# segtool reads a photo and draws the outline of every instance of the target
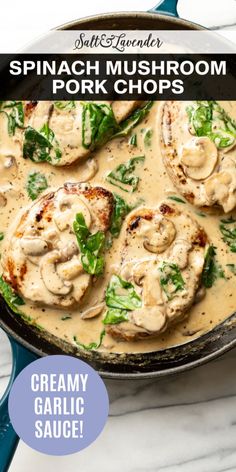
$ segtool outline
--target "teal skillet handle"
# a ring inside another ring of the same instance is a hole
[[[20,372],[25,367],[30,363],[37,359],[37,356],[31,353],[10,338],[9,337],[10,341],[12,350],[12,362],[13,362],[11,375],[9,383],[3,397],[0,401],[0,472],[7,472],[16,449],[19,439],[14,430],[10,422],[8,411],[8,398],[11,387],[15,379]]]
[[[162,0],[158,3],[159,4],[150,10],[149,11],[151,12],[163,14],[175,17],[179,17],[177,10],[177,6],[178,0]]]

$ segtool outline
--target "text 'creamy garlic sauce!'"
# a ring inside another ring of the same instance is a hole
[[[184,243],[178,247],[179,237],[172,251],[186,251],[195,262],[196,272],[194,281],[190,285],[196,300],[189,308],[185,302],[187,313],[184,318],[176,317],[176,322],[170,325],[166,324],[166,310],[173,301],[171,296],[166,291],[164,272],[165,256],[161,257],[162,283],[163,292],[166,297],[166,308],[161,307],[159,321],[153,315],[152,310],[148,311],[148,328],[154,333],[154,337],[138,339],[133,334],[126,339],[114,336],[111,329],[107,330],[99,349],[108,352],[148,352],[170,347],[193,339],[210,330],[235,311],[236,303],[235,281],[236,273],[236,234],[234,251],[233,240],[227,239],[227,230],[233,226],[234,210],[225,215],[220,206],[205,210],[192,205],[179,194],[162,159],[163,148],[161,124],[163,104],[155,101],[149,112],[127,136],[118,137],[106,142],[97,150],[92,149],[88,159],[84,151],[85,158],[66,166],[52,165],[48,162],[35,162],[22,156],[22,145],[21,130],[16,128],[14,136],[9,136],[9,122],[4,112],[0,114],[0,230],[1,234],[0,251],[4,253],[4,247],[26,208],[34,204],[29,197],[29,176],[38,171],[44,177],[40,184],[44,190],[39,197],[55,192],[66,183],[75,184],[89,182],[92,188],[102,188],[109,191],[106,198],[112,193],[122,197],[132,210],[126,217],[118,237],[107,238],[105,246],[105,266],[103,274],[97,277],[84,299],[80,292],[77,296],[84,300],[78,307],[69,302],[59,308],[33,304],[29,301],[30,291],[24,305],[20,309],[38,325],[54,335],[73,344],[87,345],[98,342],[104,329],[103,321],[106,310],[105,293],[114,274],[119,274],[124,280],[129,280],[127,262],[136,257],[136,272],[143,270],[139,279],[136,274],[137,290],[137,301],[145,289],[146,296],[150,297],[150,286],[155,286],[156,257],[160,257],[155,246],[160,243],[152,236],[148,238],[150,215],[144,218],[141,208],[150,209],[157,228],[164,216],[168,221],[168,213],[163,215],[162,201],[168,207],[176,209],[173,221],[180,234],[182,223]],[[196,155],[196,146],[203,142],[194,142],[191,153],[186,154],[186,142],[178,142],[179,146],[184,148],[181,157],[189,175],[193,177],[195,189],[199,178],[204,178],[213,171],[204,164],[200,172],[203,149]],[[209,245],[215,248],[217,265],[214,269],[214,283],[202,293],[199,289],[199,282],[205,255]],[[134,158],[135,165],[135,175],[139,180],[127,188],[118,180],[114,179],[114,169]],[[74,237],[70,232],[69,240],[73,269],[79,277],[81,265]],[[128,320],[114,326],[120,330],[126,323],[136,323],[142,332],[141,311],[133,310]],[[198,228],[202,228],[202,234],[206,234],[205,246],[189,248],[189,237],[198,239]],[[236,102],[219,102],[231,118],[236,120]],[[149,252],[145,252],[135,238],[139,238],[138,229],[145,235]],[[100,221],[102,205],[97,211],[96,231],[107,231],[106,225]],[[211,139],[207,144],[210,155],[208,165],[214,167],[216,159]],[[20,245],[29,257],[38,257],[27,241],[25,246]],[[66,274],[68,261],[66,257],[60,261],[59,275]],[[183,268],[182,276],[189,281],[193,275],[193,271]],[[66,294],[69,290],[70,278],[62,287],[55,286],[55,290],[61,290]],[[53,212],[57,211],[61,194],[55,193]],[[90,275],[84,277],[84,292],[91,285]],[[55,131],[61,127],[60,118],[53,116]],[[193,167],[191,159],[199,159],[199,168]],[[38,277],[37,263],[32,270],[32,276]],[[185,139],[183,130],[179,129],[178,140]],[[52,241],[52,253],[58,263],[57,253]],[[75,189],[80,192],[88,192],[86,185]],[[128,224],[136,225],[134,234],[129,231]],[[82,196],[81,208],[87,205],[86,200],[87,196]],[[149,266],[139,266],[147,257]],[[229,152],[233,157],[236,152],[233,145]],[[87,227],[92,231],[93,225],[86,219]],[[175,236],[171,228],[168,236],[174,240]],[[186,213],[190,215],[190,220],[181,220]],[[160,250],[171,257],[167,247]],[[196,221],[196,230],[193,236],[188,226],[192,232]],[[47,231],[53,229],[49,221]],[[190,133],[189,140],[197,136]],[[62,147],[63,136],[58,141]],[[45,114],[39,127],[45,122]],[[235,168],[235,156],[231,163]],[[59,224],[68,224],[60,219]],[[35,121],[30,124],[36,128]],[[90,209],[94,207],[89,200]],[[73,185],[71,193],[75,192]],[[135,221],[133,215],[139,218]],[[50,258],[51,267],[53,262]]]

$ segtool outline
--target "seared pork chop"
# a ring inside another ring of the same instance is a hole
[[[164,103],[161,115],[161,141],[163,160],[166,168],[174,184],[182,195],[191,203],[199,207],[208,207],[221,206],[226,213],[234,209],[236,205],[236,125],[217,102],[180,102],[170,101]]]
[[[69,184],[45,195],[24,211],[16,225],[9,230],[9,234],[4,246],[2,255],[3,277],[22,297],[34,303],[61,308],[78,306],[83,300],[93,281],[93,275],[85,271],[83,266],[79,247],[73,227],[74,222],[77,214],[82,214],[86,225],[92,235],[100,231],[105,233],[108,229],[113,208],[113,197],[111,193],[102,187],[92,187],[87,184]]]
[[[194,218],[187,212],[180,210],[177,205],[167,202],[163,202],[156,208],[140,208],[132,212],[127,219],[125,240],[121,257],[121,269],[119,275],[122,279],[132,284],[137,294],[141,299],[141,307],[126,312],[127,320],[116,324],[107,324],[107,330],[112,336],[129,341],[157,335],[165,330],[170,325],[182,320],[195,300],[195,297],[200,285],[204,261],[205,248],[208,242],[207,235]]]
[[[30,157],[37,162],[43,159],[39,157],[40,147],[35,145],[35,135],[32,139],[32,129],[41,134],[49,141],[49,148],[45,145],[48,156],[46,159],[50,164],[57,166],[68,166],[90,155],[92,151],[107,142],[119,129],[118,125],[124,120],[137,108],[143,104],[143,101],[91,102],[82,102],[78,101],[64,102],[41,101],[37,103],[25,103],[26,126],[30,129],[27,129],[24,136],[23,151],[24,157]],[[36,139],[36,145],[37,145],[41,138],[37,134]],[[34,152],[32,152],[32,141],[34,148]]]

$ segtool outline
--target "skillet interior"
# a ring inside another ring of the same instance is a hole
[[[160,351],[141,354],[106,354],[98,352],[79,351],[71,345],[48,333],[41,332],[36,328],[27,324],[18,316],[9,311],[1,301],[1,317],[0,324],[6,332],[12,336],[15,340],[40,356],[51,354],[65,354],[76,355],[88,362],[105,377],[124,378],[158,377],[179,372],[201,364],[221,354],[236,345],[236,313],[211,331],[200,338],[183,345]],[[82,19],[63,25],[59,29],[86,30],[129,30],[159,30],[164,29],[181,30],[202,29],[202,28],[187,21],[161,15],[148,13],[122,13],[103,15]]]

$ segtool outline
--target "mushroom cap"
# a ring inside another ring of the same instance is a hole
[[[204,180],[211,175],[214,169],[217,162],[218,156],[218,152],[216,147],[214,143],[207,137],[195,137],[183,145],[180,156],[180,161],[184,167],[185,174],[192,179],[197,180]]]

